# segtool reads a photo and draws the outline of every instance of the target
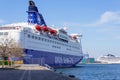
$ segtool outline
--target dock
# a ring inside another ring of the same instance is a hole
[[[42,66],[36,65],[21,65],[15,68],[3,68],[5,69],[1,68],[0,71],[0,79],[5,80],[78,80],[80,79],[74,78],[72,78],[68,76],[54,72],[55,71],[51,70],[48,68]]]

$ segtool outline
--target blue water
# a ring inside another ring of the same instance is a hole
[[[81,64],[76,67],[72,68],[62,68],[56,70],[59,72],[61,72],[66,75],[73,75],[80,79],[81,80],[120,80],[120,64]]]

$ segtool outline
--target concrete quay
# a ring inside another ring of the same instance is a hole
[[[37,65],[19,65],[21,66],[14,68],[16,69],[12,68],[4,68],[6,69],[1,68],[0,71],[0,80],[80,80],[78,79],[69,77],[62,74],[56,73],[53,71],[52,71],[49,69],[48,68]]]

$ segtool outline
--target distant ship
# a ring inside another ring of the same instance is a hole
[[[6,38],[5,37],[5,36],[9,36],[14,39],[18,42],[21,43],[23,49],[24,49],[26,56],[25,54],[24,61],[23,59],[24,64],[38,64],[42,65],[46,64],[53,67],[67,67],[74,66],[82,60],[83,56],[81,44],[81,35],[77,34],[71,34],[73,35],[68,34],[64,28],[54,29],[56,28],[48,27],[46,24],[41,13],[40,14],[35,4],[32,0],[30,0],[29,3],[28,12],[27,10],[28,16],[28,22],[20,23],[10,24],[1,26],[0,29],[0,37]]]
[[[97,59],[97,61],[100,61],[102,63],[115,64],[116,64],[120,63],[120,57],[116,57],[115,55],[109,54],[104,56],[103,56]]]

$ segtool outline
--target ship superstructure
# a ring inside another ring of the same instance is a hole
[[[38,64],[42,65],[46,64],[55,67],[67,67],[76,65],[77,63],[81,61],[83,57],[81,43],[81,35],[77,34],[71,35],[70,36],[64,28],[57,29],[50,27],[47,26],[43,18],[42,14],[40,14],[35,4],[32,0],[30,0],[29,3],[28,12],[27,10],[28,16],[28,22],[20,23],[11,24],[5,25],[0,27],[0,37],[4,38],[5,37],[9,37],[14,39],[18,42],[21,43],[22,47],[24,50],[26,55],[24,57],[24,63],[27,64]]]
[[[101,58],[96,59],[102,63],[115,64],[119,64],[120,62],[120,57],[116,57],[116,56],[112,54],[108,54],[104,56],[99,57]]]

